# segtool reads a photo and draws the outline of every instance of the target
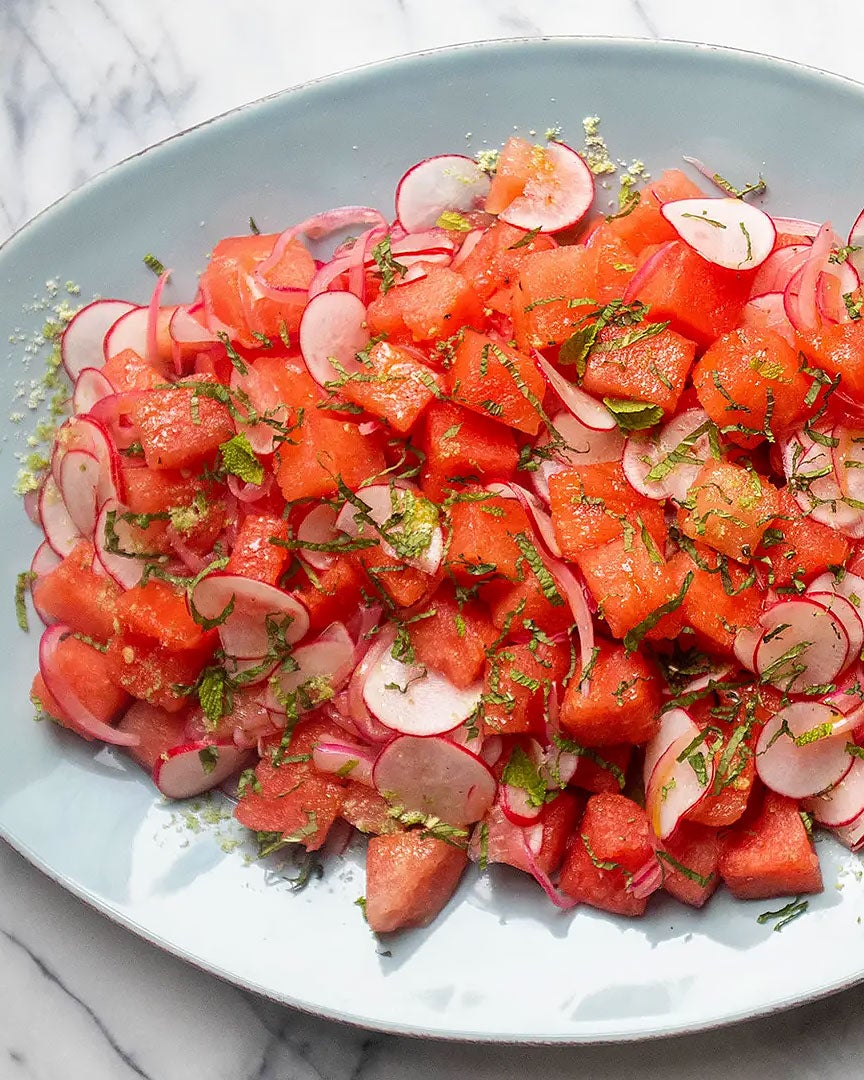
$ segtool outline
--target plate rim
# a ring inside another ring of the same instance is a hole
[[[166,940],[46,862],[30,845],[17,839],[0,819],[0,838],[36,869],[93,910],[171,956],[236,987],[302,1013],[366,1030],[439,1042],[509,1046],[581,1046],[626,1044],[711,1031],[802,1007],[854,987],[864,981],[864,968],[808,992],[803,997],[797,993],[765,1004],[696,1021],[630,1031],[591,1035],[569,1033],[526,1036],[492,1032],[470,1033],[437,1029],[424,1030],[392,1020],[378,1020],[315,1004],[275,992]],[[411,51],[345,68],[288,86],[230,108],[177,131],[107,165],[39,210],[0,242],[0,257],[8,255],[23,234],[59,210],[67,201],[84,196],[110,175],[171,142],[260,106],[306,92],[323,84],[334,84],[441,55],[508,47],[556,45],[587,48],[622,46],[645,51],[654,50],[683,54],[718,53],[728,56],[731,62],[744,62],[836,85],[859,94],[864,107],[864,81],[777,55],[725,45],[674,38],[651,38],[628,35],[517,35],[475,40]]]

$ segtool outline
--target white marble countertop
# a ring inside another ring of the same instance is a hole
[[[395,54],[462,41],[526,34],[593,34],[698,40],[767,52],[864,80],[864,7],[853,0],[825,0],[817,7],[785,0],[727,0],[721,5],[679,0],[338,0],[309,5],[269,0],[0,0],[0,238],[85,178],[147,144],[245,101],[323,74]],[[125,1080],[132,1077],[193,1080],[435,1080],[462,1075],[502,1080],[523,1076],[613,1078],[633,1076],[671,1080],[697,1074],[705,1080],[761,1074],[767,1080],[851,1080],[862,1074],[864,987],[775,1018],[710,1033],[618,1048],[539,1049],[432,1044],[349,1029],[271,1005],[191,968],[127,933],[78,902],[0,843],[0,1080]]]

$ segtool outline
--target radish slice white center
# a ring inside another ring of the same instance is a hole
[[[843,721],[843,715],[821,702],[800,701],[792,704],[781,710],[763,726],[756,747],[756,768],[762,782],[779,794],[794,798],[802,798],[817,795],[840,781],[850,769],[854,760],[846,751],[846,735],[834,733],[835,725]]]
[[[772,219],[760,209],[739,199],[729,198],[695,198],[666,202],[661,208],[662,213],[686,243],[708,261],[728,269],[747,270],[759,266],[772,251],[776,238],[776,230]]]
[[[496,783],[493,775],[485,763],[469,751],[444,738],[437,736],[422,738],[407,735],[396,738],[381,751],[374,767],[373,778],[377,790],[395,803],[407,809],[433,816],[454,825],[470,824],[482,818],[493,804],[496,792]]]
[[[444,211],[471,211],[484,199],[490,185],[489,177],[481,171],[473,159],[460,155],[441,155],[426,159],[416,164],[403,175],[397,187],[395,201],[397,218],[408,234],[434,227]]]

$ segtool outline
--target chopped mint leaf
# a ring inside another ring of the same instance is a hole
[[[205,775],[208,775],[214,771],[219,759],[219,751],[217,746],[208,746],[198,752],[199,759],[201,763]]]
[[[643,402],[604,397],[603,402],[606,407],[612,414],[619,428],[625,432],[643,430],[656,426],[663,418],[663,410],[655,404]]]
[[[246,483],[260,485],[264,478],[264,468],[253,450],[245,433],[240,432],[219,446],[222,462],[222,466],[226,472],[235,476]]]
[[[159,277],[165,272],[165,268],[162,262],[156,257],[150,253],[147,253],[143,258],[144,265]]]

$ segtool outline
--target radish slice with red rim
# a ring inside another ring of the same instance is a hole
[[[851,825],[860,815],[864,814],[864,760],[856,757],[844,778],[827,792],[809,799],[803,808],[812,813],[816,821],[823,826],[841,828]]]
[[[395,206],[398,220],[407,233],[429,229],[436,225],[442,213],[447,211],[468,212],[480,205],[488,192],[491,181],[473,159],[462,155],[439,155],[422,160],[407,171],[398,182],[395,197]]]
[[[844,501],[844,495],[836,476],[831,446],[824,446],[812,439],[806,431],[802,430],[783,444],[782,453],[784,472],[796,500],[803,511],[815,520],[837,530],[854,539],[864,538],[864,512]],[[830,441],[833,440],[833,428],[816,428],[818,433]]]
[[[656,854],[634,873],[627,887],[627,891],[631,893],[636,899],[646,899],[662,887],[664,878],[663,869]]]
[[[864,501],[864,436],[861,432],[838,426],[831,432],[836,443],[832,451],[835,475],[843,496],[857,502]]]
[[[692,409],[681,413],[664,426],[654,438],[642,435],[632,435],[628,438],[623,455],[623,470],[628,481],[637,492],[649,498],[661,501],[671,499],[680,504],[684,501],[703,464],[711,456],[710,421],[702,409]]]
[[[575,465],[602,463],[621,460],[625,444],[625,437],[616,424],[612,429],[600,430],[587,426],[569,411],[560,411],[552,417],[552,426],[564,441],[564,446],[551,446],[552,438],[548,432],[544,432],[537,441],[536,445],[541,451],[548,447],[554,456],[548,458],[544,452],[537,469],[530,474],[533,486],[544,503],[549,504],[549,479],[555,474]]]
[[[802,701],[793,703],[775,714],[762,728],[756,745],[755,760],[757,773],[766,786],[781,795],[798,799],[818,795],[841,781],[851,769],[854,759],[846,750],[846,736],[835,732],[835,725],[843,721],[843,716],[823,703],[815,701]]]
[[[318,771],[324,773],[350,779],[371,787],[374,759],[369,749],[355,744],[331,742],[318,743],[312,750],[312,761]]]
[[[330,545],[341,535],[336,527],[337,511],[331,505],[322,503],[311,510],[300,523],[297,530],[297,539],[302,543],[313,545]],[[304,561],[317,570],[324,571],[332,564],[334,556],[330,552],[304,546],[299,549],[298,553]]]
[[[797,218],[772,216],[778,233],[783,233],[802,237],[802,241],[812,242],[820,228],[819,223]]]
[[[688,757],[682,757],[699,733],[698,727],[691,738],[689,733],[671,745],[657,763],[646,791],[646,811],[653,830],[660,840],[664,840],[671,836],[686,813],[698,804],[710,790],[713,783],[715,764],[713,754],[706,752],[704,746],[695,749],[692,761],[697,759],[702,765],[695,766]]]
[[[360,487],[354,497],[369,509],[365,511],[353,502],[346,502],[338,514],[335,524],[336,529],[352,538],[380,540],[382,550],[386,555],[426,574],[434,575],[440,567],[444,554],[444,535],[438,521],[438,511],[432,503],[407,485],[398,487],[383,484]],[[403,542],[416,554],[403,555],[393,546]],[[369,521],[380,527],[387,525],[387,534],[393,541],[392,545]],[[425,539],[425,547],[420,546]]]
[[[234,742],[222,741],[216,742],[196,741],[171,748],[158,759],[153,770],[153,782],[164,796],[174,799],[190,798],[217,787],[243,768],[250,758],[249,750],[236,747]]]
[[[686,735],[694,737],[698,734],[699,729],[687,711],[676,707],[665,711],[661,714],[659,726],[656,735],[646,744],[643,765],[643,782],[647,788],[657,764],[672,744]]]
[[[806,596],[825,606],[830,612],[840,620],[847,634],[849,640],[848,651],[850,660],[859,659],[864,643],[864,624],[858,611],[852,602],[843,595],[833,592],[821,592],[812,588],[807,589]]]
[[[743,308],[739,317],[739,326],[746,328],[767,329],[776,332],[794,346],[797,342],[795,331],[787,316],[784,304],[784,296],[782,292],[777,292],[753,296]]]
[[[534,805],[531,801],[530,793],[522,788],[507,784],[501,784],[501,803],[504,814],[512,823],[523,827],[532,825],[536,822],[543,810],[543,805]]]
[[[566,144],[554,142],[544,147],[535,147],[535,154],[542,157],[542,164],[526,185],[523,193],[515,198],[499,215],[499,219],[518,228],[543,232],[556,232],[579,223],[591,207],[595,191],[593,174],[582,157]]]
[[[566,411],[570,413],[586,427],[601,431],[609,431],[617,426],[614,416],[605,406],[579,387],[570,382],[562,375],[539,353],[535,351],[532,355],[536,365]]]
[[[476,711],[482,696],[482,684],[478,683],[466,689],[458,689],[443,676],[419,663],[405,663],[393,657],[392,649],[384,649],[367,672],[363,686],[363,699],[371,714],[381,723],[393,731],[418,736],[438,735],[452,730],[464,722]]]
[[[736,658],[744,669],[752,672],[756,672],[756,653],[759,645],[764,635],[764,629],[752,627],[742,627],[737,633],[733,645],[733,651]]]
[[[97,493],[99,504],[110,498],[120,498],[123,491],[122,471],[119,454],[105,426],[92,416],[83,415],[73,417],[64,423],[55,434],[54,450],[52,456],[52,471],[55,481],[60,485],[63,456],[71,450],[84,450],[94,455],[99,464],[99,479]],[[111,399],[104,398],[93,407],[98,409]]]
[[[74,523],[65,504],[60,489],[50,472],[45,478],[40,490],[39,503],[40,522],[47,542],[56,554],[61,557],[67,556],[82,537],[80,532]]]
[[[88,739],[97,739],[113,745],[134,746],[141,742],[138,735],[117,730],[94,716],[69,683],[57,662],[57,651],[60,643],[73,633],[70,627],[58,623],[44,630],[39,646],[39,669],[48,691],[55,700],[69,722],[77,733]]]
[[[296,647],[292,653],[292,659],[296,667],[289,671],[283,671],[274,676],[269,685],[265,706],[274,711],[285,708],[283,703],[288,695],[294,695],[299,710],[304,711],[317,707],[323,699],[332,697],[347,681],[353,671],[355,648],[353,641],[343,623],[332,623],[315,641]]]
[[[864,275],[864,211],[863,209],[854,222],[848,235],[846,243],[847,247],[857,249],[850,252],[848,256],[848,261],[860,275]]]
[[[762,264],[772,252],[776,239],[776,228],[770,216],[753,205],[736,198],[694,198],[667,202],[662,205],[661,212],[684,241],[707,261],[725,268],[737,270],[751,270]]]
[[[98,401],[116,393],[114,386],[104,374],[97,368],[90,367],[82,369],[76,380],[73,392],[72,403],[73,413],[78,414],[88,413]]]
[[[120,317],[135,309],[136,305],[120,300],[96,300],[82,309],[70,320],[61,338],[61,354],[63,365],[73,382],[84,368],[101,366],[104,361],[104,346],[106,335]]]
[[[454,826],[470,824],[481,819],[494,803],[497,785],[493,774],[480,758],[449,740],[438,736],[423,738],[403,734],[390,742],[379,754],[373,772],[373,781],[378,791],[405,809],[436,817]]]
[[[120,316],[107,332],[104,341],[104,360],[108,360],[127,349],[134,350],[140,357],[146,357],[147,351],[148,317],[149,313],[147,307],[137,307]]]
[[[154,550],[148,542],[147,531],[124,519],[129,510],[112,498],[103,503],[96,520],[93,536],[97,559],[111,578],[127,590],[140,583],[146,561],[160,559],[162,554]]]
[[[762,264],[754,276],[751,291],[751,298],[770,293],[783,293],[791,279],[810,257],[812,245],[806,244],[788,246],[774,250]]]
[[[302,356],[312,378],[323,387],[329,382],[337,381],[344,374],[353,374],[363,367],[356,357],[369,344],[370,338],[366,325],[366,309],[360,298],[349,292],[324,292],[310,300],[302,315],[299,331],[299,343]],[[336,361],[338,368],[330,361]]]
[[[88,538],[93,537],[97,515],[97,493],[99,485],[99,464],[95,456],[87,450],[70,450],[64,455],[60,467],[60,492],[70,517],[79,533]]]
[[[814,687],[830,684],[850,660],[849,637],[839,616],[810,596],[779,600],[761,615],[759,621],[765,633],[757,646],[754,659],[757,672],[763,680],[781,688],[788,693],[803,693]]]
[[[34,592],[33,585],[41,578],[48,574],[59,566],[62,560],[46,541],[42,542],[36,550],[30,565],[30,572],[34,577],[28,585],[34,609],[36,613],[45,626],[50,626],[58,621],[41,606],[38,600],[38,592]]]
[[[30,572],[38,577],[43,577],[59,566],[62,561],[61,557],[53,550],[45,539],[37,548],[30,565]]]
[[[835,576],[832,572],[828,571],[813,579],[806,592],[832,592],[844,597],[850,601],[859,613],[859,617],[864,621],[864,578],[849,571],[843,571],[840,576]]]
[[[272,585],[236,574],[218,571],[208,575],[197,583],[190,598],[190,610],[194,609],[203,618],[211,622],[218,621],[218,631],[224,650],[228,655],[247,660],[266,657],[271,643],[268,631],[268,620],[277,624],[280,635],[288,646],[302,639],[309,629],[309,616],[303,604],[293,595]]]
[[[458,251],[455,255],[451,264],[451,268],[455,270],[464,262],[476,247],[486,230],[478,228],[467,233]]]
[[[863,813],[847,826],[832,829],[834,834],[839,841],[850,850],[854,852],[859,851],[864,843],[864,814]]]

